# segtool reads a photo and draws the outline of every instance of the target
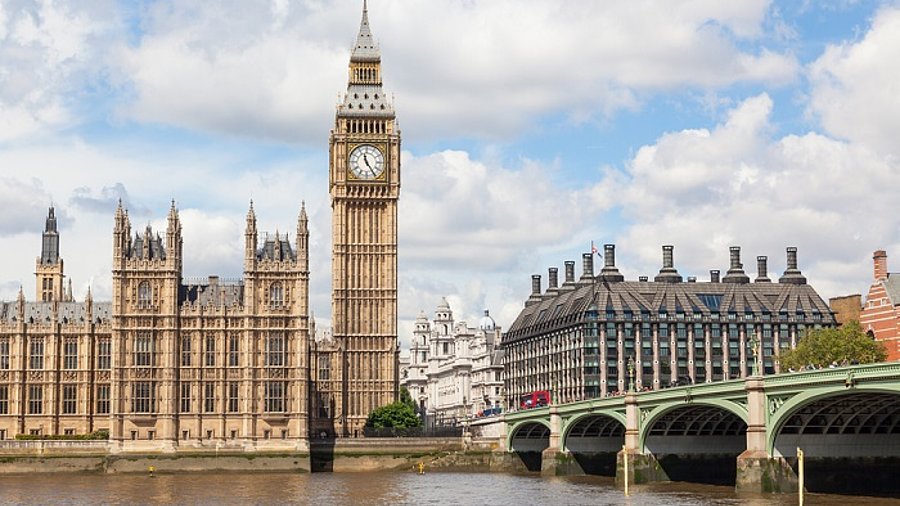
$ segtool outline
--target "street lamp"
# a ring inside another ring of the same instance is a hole
[[[634,355],[630,356],[627,363],[629,383],[628,386],[628,391],[634,393],[635,365]]]
[[[754,334],[750,339],[749,344],[750,344],[753,358],[752,373],[753,376],[757,376],[760,374],[759,367],[759,352],[758,348],[760,343],[758,336]]]

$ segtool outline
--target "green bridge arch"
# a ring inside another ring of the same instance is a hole
[[[516,423],[509,428],[506,444],[506,448],[511,452],[514,451],[512,443],[517,433],[523,426],[536,424],[546,427],[548,431],[551,431],[549,420],[542,418],[531,418],[529,419],[523,420]]]
[[[829,385],[804,391],[786,400],[772,413],[773,402],[780,397],[776,395],[771,395],[768,400],[768,409],[766,452],[771,456],[775,457],[775,442],[784,425],[798,410],[811,403],[832,397],[844,396],[856,393],[888,393],[900,396],[900,384],[893,384],[857,385],[850,388],[843,384],[839,385]]]
[[[560,429],[560,448],[564,450],[568,451],[567,441],[571,430],[581,421],[589,418],[601,416],[614,420],[621,424],[623,428],[627,427],[626,418],[624,414],[614,410],[605,410],[599,411],[581,413],[570,417],[566,419],[563,425]]]
[[[649,412],[647,418],[639,423],[640,430],[639,435],[640,438],[639,449],[642,454],[646,452],[646,441],[650,430],[657,421],[665,415],[678,409],[693,406],[715,407],[739,417],[745,424],[749,424],[749,413],[745,406],[729,400],[706,398],[708,399],[694,399],[687,403],[682,399],[666,402],[653,407]],[[641,416],[642,420],[644,411],[642,408]]]

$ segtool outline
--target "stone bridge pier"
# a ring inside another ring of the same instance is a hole
[[[767,405],[763,378],[756,376],[746,379],[748,417],[749,419],[746,434],[746,450],[740,454],[737,460],[737,468],[735,484],[736,490],[740,492],[760,492],[778,493],[797,492],[799,484],[797,476],[784,457],[770,455],[767,447],[768,437],[766,418]]]
[[[616,486],[624,486],[626,480],[629,484],[669,481],[668,477],[653,454],[642,450],[640,423],[640,412],[636,396],[632,391],[625,395],[625,412],[626,416],[625,443],[622,449],[617,453],[616,466]]]

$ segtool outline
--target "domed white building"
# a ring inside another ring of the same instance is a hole
[[[473,417],[489,415],[499,411],[503,396],[502,359],[498,346],[501,338],[501,329],[486,310],[477,327],[469,327],[465,321],[454,322],[453,313],[445,297],[435,309],[434,321],[429,321],[424,311],[418,315],[410,347],[409,365],[401,373],[401,386],[406,386],[412,397],[417,403],[420,411],[425,413],[429,424],[449,424]]]

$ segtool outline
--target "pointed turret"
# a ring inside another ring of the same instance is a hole
[[[19,320],[23,322],[25,313],[25,300],[24,291],[21,285],[17,297],[17,303],[16,307]]]
[[[167,258],[174,262],[175,270],[181,271],[181,256],[183,242],[182,233],[182,227],[178,211],[175,200],[172,199],[167,219],[166,244],[165,250],[168,254]]]
[[[302,201],[298,220],[296,242],[296,251],[298,264],[301,270],[305,272],[308,268],[309,250],[309,235],[308,218],[305,206],[305,201]]]
[[[128,257],[130,252],[130,225],[127,210],[125,210],[121,199],[119,199],[114,217],[114,250],[113,255],[114,261]]]
[[[355,117],[363,116],[368,117],[394,118],[393,106],[382,89],[381,58],[380,51],[374,40],[369,24],[367,6],[364,2],[361,23],[357,39],[351,53],[349,68],[348,89],[342,103],[338,108],[338,116]],[[358,129],[366,132],[366,127],[356,124]],[[369,124],[370,133],[375,133],[372,128]]]
[[[70,277],[68,280],[66,292],[64,299],[65,302],[73,302],[74,300],[72,286],[72,281]]]
[[[41,263],[45,265],[50,265],[59,263],[59,236],[54,207],[50,207],[45,223],[45,229],[43,233],[41,259]]]
[[[36,299],[45,302],[64,299],[64,266],[63,261],[60,257],[59,244],[59,235],[55,208],[51,206],[48,212],[42,237],[41,255],[37,258],[35,271],[36,281]]]
[[[257,224],[253,201],[251,200],[249,205],[249,209],[246,217],[245,238],[245,271],[251,271],[255,269],[256,261],[256,251],[258,240]]]
[[[89,323],[92,319],[93,313],[93,300],[91,287],[89,284],[85,299],[85,310],[87,317],[86,319]]]
[[[351,55],[351,62],[376,62],[380,61],[380,52],[378,47],[373,38],[369,24],[367,5],[367,1],[364,0],[362,17],[356,43]]]

